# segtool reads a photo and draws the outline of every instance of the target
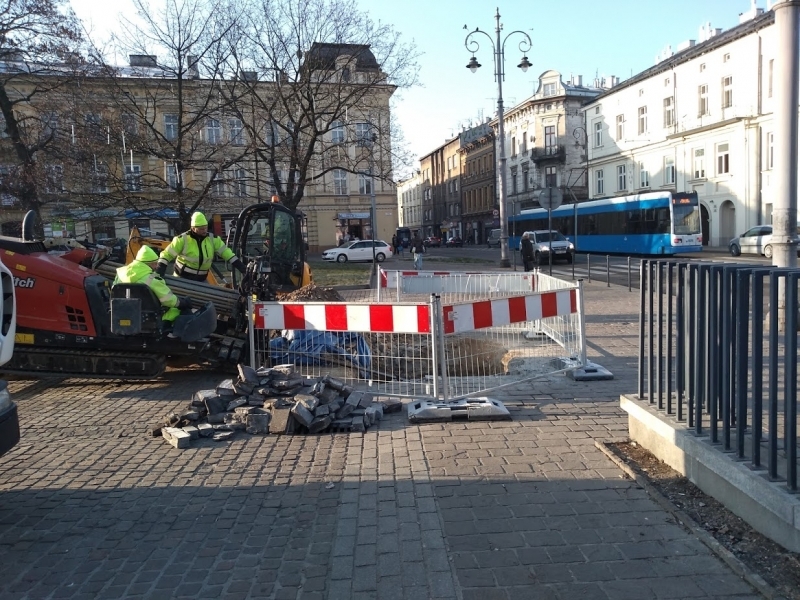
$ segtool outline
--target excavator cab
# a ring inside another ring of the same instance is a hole
[[[244,209],[235,221],[228,245],[248,266],[245,276],[234,272],[234,284],[247,293],[255,294],[260,299],[269,299],[277,294],[292,291],[311,283],[311,273],[306,261],[305,246],[302,234],[302,214],[290,210],[281,204],[275,201],[253,205]]]

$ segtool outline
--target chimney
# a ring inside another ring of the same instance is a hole
[[[193,55],[187,55],[187,77],[190,79],[199,79],[199,68],[197,56]]]
[[[578,75],[577,78],[577,84],[578,86],[582,86],[582,75]]]
[[[129,57],[129,63],[131,67],[140,67],[157,68],[157,57],[154,55],[144,55],[131,54]]]

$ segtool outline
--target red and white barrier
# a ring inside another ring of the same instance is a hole
[[[480,273],[437,271],[386,271],[380,268],[380,286],[383,288],[397,289],[400,277],[422,277],[445,276],[456,273],[466,275],[476,275]]]
[[[413,305],[381,305],[310,303],[268,303],[256,302],[253,308],[254,329],[259,330],[269,329],[280,330],[289,329],[325,331],[374,332],[393,333],[431,333],[430,306],[425,304]]]
[[[468,332],[480,329],[573,314],[578,311],[576,289],[562,291],[535,293],[529,295],[493,300],[443,306],[444,334]]]

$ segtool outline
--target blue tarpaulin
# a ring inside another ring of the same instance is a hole
[[[335,354],[351,362],[364,376],[370,368],[371,353],[367,343],[361,335],[348,332],[335,332],[295,330],[285,332],[283,337],[274,338],[269,342],[270,350],[270,358],[277,364],[287,363],[309,365],[320,365],[324,363],[323,354]]]

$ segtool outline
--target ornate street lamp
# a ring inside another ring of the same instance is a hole
[[[500,34],[502,29],[498,7],[495,17],[496,22],[495,35],[495,40],[487,33],[477,28],[465,37],[465,46],[473,55],[467,66],[473,74],[481,66],[474,54],[481,48],[476,40],[471,38],[477,34],[482,34],[488,38],[493,50],[495,69],[495,77],[498,87],[498,99],[497,103],[499,151],[498,162],[498,188],[499,212],[501,231],[501,256],[500,267],[510,267],[508,243],[508,226],[506,216],[506,191],[505,187],[506,175],[505,171],[506,163],[504,132],[504,111],[502,89],[502,83],[504,79],[504,54],[505,44],[509,37],[515,34],[521,34],[523,39],[518,46],[523,55],[519,67],[524,73],[532,65],[524,54],[532,48],[532,40],[525,32],[518,30],[513,31],[506,35],[501,42]]]

